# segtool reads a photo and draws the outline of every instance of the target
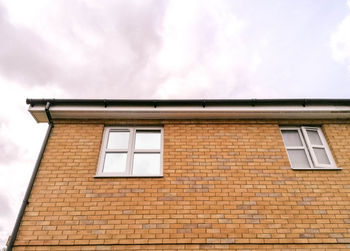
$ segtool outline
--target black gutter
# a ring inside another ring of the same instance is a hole
[[[173,99],[171,100],[155,99],[87,99],[27,99],[26,103],[32,106],[39,105],[46,105],[48,101],[52,105],[60,105],[83,106],[105,106],[103,107],[112,106],[151,106],[155,107],[162,106],[201,106],[205,107],[210,106],[293,106],[328,105],[343,105],[347,106],[350,105],[350,99],[209,99],[205,100],[201,99]]]
[[[43,142],[37,159],[34,168],[32,175],[30,180],[19,212],[16,220],[14,228],[12,232],[10,240],[7,246],[7,251],[11,251],[12,249],[17,236],[18,232],[27,204],[29,204],[29,199],[34,183],[36,177],[40,166],[43,155],[51,133],[52,129],[54,126],[52,122],[51,117],[49,110],[50,105],[48,101],[46,107],[46,113],[50,122]]]

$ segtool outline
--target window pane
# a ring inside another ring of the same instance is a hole
[[[321,164],[330,164],[330,162],[328,158],[327,154],[324,148],[313,148],[314,151],[318,162]]]
[[[137,130],[136,133],[136,138],[135,149],[160,149],[161,145],[161,134],[159,130],[155,131],[143,131]]]
[[[311,130],[307,130],[307,133],[309,138],[312,145],[323,145],[319,135],[317,131]]]
[[[108,149],[128,149],[129,136],[129,132],[123,131],[125,132],[119,132],[113,131],[109,133],[107,148]]]
[[[306,154],[304,150],[296,150],[292,149],[294,150],[288,150],[288,154],[291,162],[292,167],[297,168],[310,168],[310,165]]]
[[[134,154],[133,173],[133,175],[160,175],[160,154],[138,153]]]
[[[103,173],[114,172],[125,172],[126,168],[127,157],[127,153],[106,153],[104,165],[103,169]]]
[[[299,134],[297,130],[282,130],[282,134],[284,142],[286,146],[286,147],[293,146],[302,146],[302,142],[300,138]]]

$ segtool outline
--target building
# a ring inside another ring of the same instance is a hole
[[[350,249],[350,100],[313,99],[273,100],[57,100],[53,99],[35,100],[28,99],[29,111],[37,122],[49,122],[48,131],[11,238],[8,249],[19,250],[266,250],[333,250]]]

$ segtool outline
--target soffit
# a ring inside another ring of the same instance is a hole
[[[264,105],[195,105],[149,105],[145,104],[139,105],[93,105],[85,104],[81,105],[73,103],[69,105],[61,104],[54,104],[50,106],[49,110],[53,120],[58,119],[350,119],[350,105]],[[41,104],[35,104],[29,106],[29,111],[37,122],[48,122],[45,110],[45,105]]]

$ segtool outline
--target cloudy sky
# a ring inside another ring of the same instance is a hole
[[[350,98],[350,0],[226,0],[188,0],[164,1],[160,0],[90,1],[67,0],[53,1],[38,0],[34,1],[0,0],[0,219],[0,247],[4,245],[12,229],[42,142],[47,125],[36,124],[26,110],[25,99],[32,98],[233,98]]]

